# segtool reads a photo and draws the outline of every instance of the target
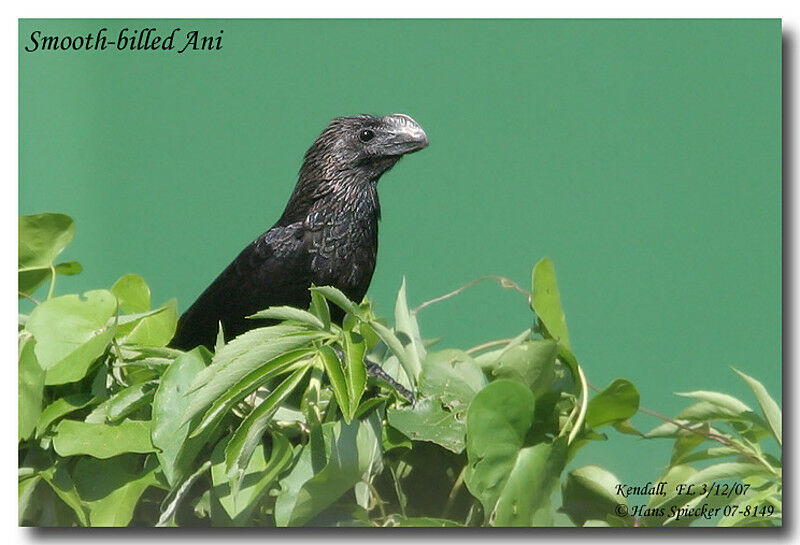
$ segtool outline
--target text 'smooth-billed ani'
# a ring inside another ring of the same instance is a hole
[[[380,117],[364,115],[335,118],[306,152],[296,186],[282,215],[275,225],[245,248],[180,318],[171,346],[187,350],[202,344],[212,349],[221,321],[226,341],[265,322],[245,318],[270,306],[287,305],[306,309],[310,302],[309,286],[335,286],[352,300],[360,301],[366,293],[376,265],[380,208],[376,187],[379,177],[393,167],[403,155],[422,149],[428,145],[427,134],[415,120],[403,113]],[[343,316],[340,309],[331,307],[332,319],[340,322]]]

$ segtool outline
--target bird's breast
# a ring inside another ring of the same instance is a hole
[[[325,217],[317,217],[315,222],[309,225],[308,250],[311,258],[310,262],[313,281],[316,285],[331,285],[341,290],[352,299],[360,301],[366,292],[375,268],[377,253],[377,220],[363,217],[345,212]]]

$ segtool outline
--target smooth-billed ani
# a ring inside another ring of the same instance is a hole
[[[351,299],[358,302],[364,297],[371,280],[376,263],[380,209],[376,186],[380,176],[393,167],[403,155],[422,149],[428,145],[427,134],[415,120],[405,114],[394,114],[381,117],[364,115],[335,118],[325,129],[306,152],[297,183],[282,215],[275,225],[248,245],[228,267],[221,273],[180,318],[171,346],[187,350],[202,344],[212,349],[221,321],[226,340],[265,323],[245,317],[271,306],[287,305],[306,309],[310,302],[309,287],[330,285],[339,289]],[[332,305],[331,318],[339,323],[343,317],[341,310]]]

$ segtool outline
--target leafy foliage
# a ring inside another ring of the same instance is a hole
[[[750,387],[761,410],[760,414],[755,412],[744,402],[730,395],[713,391],[696,391],[677,394],[696,401],[675,417],[647,433],[650,438],[668,438],[674,440],[672,455],[666,472],[661,480],[674,480],[693,485],[700,491],[711,491],[708,495],[651,497],[647,506],[658,512],[660,507],[664,512],[642,518],[642,524],[650,526],[669,525],[686,525],[694,521],[694,517],[688,516],[678,519],[670,514],[672,506],[691,508],[710,498],[714,507],[721,507],[723,515],[718,521],[718,526],[780,526],[782,522],[782,417],[777,404],[759,381],[735,369],[735,373]],[[698,468],[697,462],[703,463],[704,467]]]
[[[632,383],[619,378],[590,399],[588,380],[571,348],[553,264],[545,258],[533,270],[531,293],[503,278],[500,285],[525,293],[533,314],[527,327],[514,337],[462,350],[439,350],[419,332],[417,312],[452,294],[410,309],[404,280],[397,295],[392,325],[375,315],[370,301],[353,302],[331,286],[312,287],[310,308],[272,307],[253,316],[274,320],[274,325],[256,328],[225,343],[221,333],[213,353],[202,347],[186,352],[166,347],[176,327],[177,305],[173,299],[153,308],[148,284],[139,276],[127,273],[110,288],[56,297],[54,287],[58,275],[79,272],[80,267],[53,263],[75,233],[73,221],[64,215],[42,214],[20,219],[20,296],[35,302],[33,310],[19,319],[19,523],[43,526],[329,526],[523,526],[555,524],[557,505],[576,525],[600,522],[615,525],[668,523],[613,515],[615,476],[593,465],[562,474],[577,450],[596,440],[606,440],[602,427],[636,434],[628,419],[639,409],[639,395]],[[749,377],[764,417],[720,394],[692,392],[698,403],[678,417],[683,424],[653,432],[676,439],[676,453],[667,478],[711,479],[706,469],[689,474],[691,461],[717,455],[685,428],[707,426],[714,417],[735,426],[738,439],[724,448],[746,450],[760,464],[758,494],[780,490],[779,463],[753,446],[770,433],[780,442],[780,410],[759,384]],[[417,396],[411,404],[385,380],[366,373],[374,363]],[[731,474],[740,475],[754,469],[749,456],[742,454]],[[330,304],[346,311],[342,326],[330,321]],[[43,302],[33,297],[48,277],[51,285]],[[778,481],[766,466],[778,470]]]

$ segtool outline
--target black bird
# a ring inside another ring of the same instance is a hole
[[[360,301],[366,293],[376,265],[380,208],[376,185],[380,176],[393,167],[403,155],[422,149],[428,145],[427,134],[415,120],[405,114],[393,114],[382,117],[364,115],[335,118],[319,136],[305,154],[298,181],[282,215],[275,225],[248,245],[180,318],[171,346],[186,350],[202,345],[212,349],[221,321],[226,340],[265,323],[245,317],[271,306],[287,305],[306,309],[310,302],[309,287],[330,285],[338,288],[352,300]],[[331,318],[340,323],[343,312],[332,305]]]

